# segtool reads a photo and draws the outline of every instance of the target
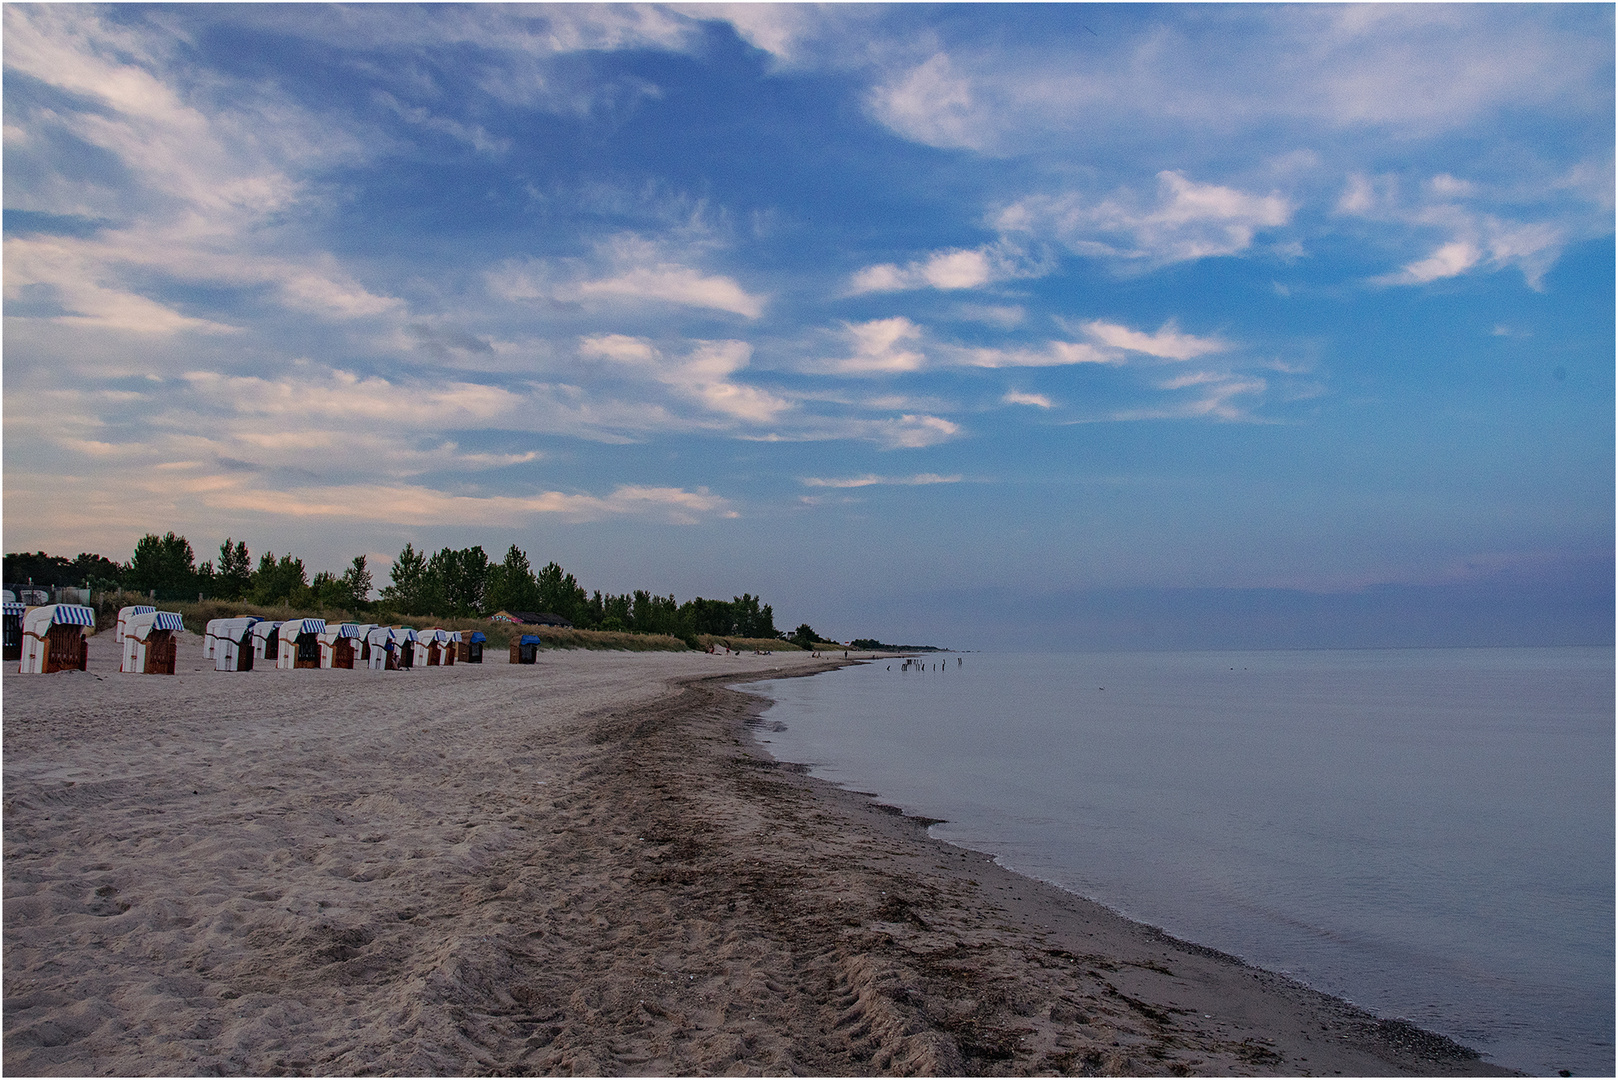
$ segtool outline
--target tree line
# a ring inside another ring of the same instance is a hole
[[[535,572],[526,553],[513,543],[500,562],[492,562],[480,546],[420,553],[408,542],[390,569],[388,583],[377,589],[365,555],[356,556],[341,574],[320,571],[310,578],[303,561],[292,554],[262,553],[254,566],[246,542],[225,538],[216,558],[198,564],[189,540],[172,532],[145,535],[126,564],[83,552],[74,560],[39,552],[4,555],[4,579],[9,583],[127,589],[172,601],[200,597],[257,604],[440,617],[483,617],[502,610],[555,614],[579,628],[673,635],[693,643],[698,634],[752,638],[815,639],[806,623],[790,637],[776,630],[772,607],[747,592],[728,601],[699,598],[682,602],[641,589],[619,595],[588,590],[553,560]]]

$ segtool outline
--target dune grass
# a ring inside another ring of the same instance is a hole
[[[549,648],[642,651],[685,651],[689,648],[684,641],[671,635],[643,634],[615,631],[598,631],[569,628],[504,624],[512,635],[527,634],[540,637],[544,645]]]
[[[756,651],[769,652],[803,651],[795,644],[781,639],[765,638],[747,638],[705,634],[696,636],[705,649],[717,645],[727,647],[736,652],[752,652]]]

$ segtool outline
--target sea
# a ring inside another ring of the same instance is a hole
[[[1217,948],[1388,1017],[1400,1017],[1474,1047],[1495,1063],[1537,1075],[1615,1074],[1615,659],[1612,647],[1550,648],[1055,654],[927,654],[741,687],[772,699],[760,734],[773,756],[917,815],[945,819],[931,833],[1193,942]]]

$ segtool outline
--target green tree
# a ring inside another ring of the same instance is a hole
[[[788,640],[804,649],[811,649],[817,641],[822,640],[809,624],[803,623],[792,634]]]
[[[745,592],[741,597],[734,598],[732,604],[734,627],[733,632],[739,636],[751,638],[773,638],[778,636],[773,623],[773,613],[770,605],[762,605],[760,599]]]
[[[219,559],[214,576],[215,595],[222,599],[239,600],[246,596],[252,585],[252,568],[248,548],[244,541],[234,543],[228,536],[220,546]]]
[[[428,561],[428,572],[432,585],[431,605],[435,612],[446,615],[468,616],[484,610],[490,566],[486,555],[480,545],[458,550],[443,548]]]
[[[732,603],[719,600],[709,600],[699,597],[680,606],[680,622],[693,634],[728,635],[735,634]]]
[[[654,595],[645,590],[636,590],[632,596],[630,612],[630,625],[636,632],[677,635],[679,631],[679,605],[673,596],[663,597]]]
[[[26,584],[30,582],[39,586],[51,586],[77,584],[66,580],[70,564],[64,557],[49,555],[42,551],[31,553],[10,553],[4,555],[3,580],[9,584]],[[114,563],[116,569],[115,576],[122,576],[123,568]]]
[[[200,595],[207,597],[218,597],[217,575],[211,560],[206,560],[196,568],[194,578],[196,589]]]
[[[535,611],[540,605],[538,587],[527,554],[513,544],[500,564],[490,567],[484,594],[484,610],[490,612],[502,610],[515,611]]]
[[[136,543],[132,559],[124,575],[124,585],[143,592],[155,590],[169,594],[183,596],[193,591],[196,583],[196,570],[193,550],[186,538],[171,531],[161,537],[149,533]]]
[[[261,558],[257,569],[253,574],[249,596],[253,603],[264,605],[289,604],[296,606],[311,603],[316,599],[310,588],[303,561],[289,553],[277,559],[273,552],[266,552]]]
[[[362,554],[355,557],[344,573],[342,579],[349,601],[347,605],[351,610],[359,610],[370,603],[370,593],[373,587],[373,577],[367,566],[367,557]]]
[[[552,560],[536,574],[538,590],[538,603],[541,610],[557,614],[577,625],[581,625],[580,613],[586,601],[586,593],[573,576]],[[627,607],[619,616],[627,626],[628,616]]]
[[[68,567],[67,578],[62,584],[90,587],[97,583],[116,583],[121,577],[121,567],[115,562],[100,555],[81,552]],[[11,580],[8,573],[7,580]]]
[[[352,598],[343,579],[327,571],[321,571],[316,573],[309,586],[317,606],[323,609],[331,609],[348,608]]]
[[[402,614],[421,615],[429,613],[433,583],[429,577],[426,557],[415,551],[412,544],[407,543],[390,570],[391,584],[382,590],[383,599]]]

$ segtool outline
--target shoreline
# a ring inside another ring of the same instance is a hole
[[[933,838],[927,828],[940,820],[909,814],[881,802],[875,793],[857,791],[808,775],[808,766],[781,761],[776,764],[852,813],[888,815],[909,829],[911,842],[956,860],[935,869],[976,889],[977,922],[1007,915],[1014,926],[1001,923],[997,929],[1024,937],[1020,947],[1075,959],[1102,988],[1087,995],[1093,1001],[1122,1001],[1143,1027],[1129,1033],[1145,1048],[1145,1059],[1119,1054],[1131,1041],[1108,1039],[1110,1054],[1092,1047],[1078,1071],[1170,1075],[1522,1075],[1485,1061],[1471,1048],[1401,1020],[1385,1020],[1347,1001],[1215,949],[1175,937],[1160,928],[1128,918],[1098,902],[998,864],[995,855]],[[748,729],[757,732],[768,699],[746,694],[760,704]],[[1045,1009],[1045,1017],[1059,1025],[1068,1017],[1059,1003]],[[775,763],[776,758],[754,737],[752,752]],[[1029,1023],[1026,1007],[1012,1010],[1025,1030]],[[935,931],[925,920],[913,920],[921,930]],[[1000,1073],[978,1067],[968,1074]],[[1156,1035],[1157,1044],[1137,1040]]]
[[[491,664],[412,673],[204,671],[192,641],[176,678],[118,676],[94,638],[89,673],[5,677],[5,1069],[12,1074],[630,1074],[1131,1073],[1166,1075],[1504,1075],[1447,1040],[1375,1018],[1293,982],[1167,936],[927,835],[924,824],[769,757],[751,733],[766,701],[731,685],[841,668],[842,658],[544,653],[540,669]]]

